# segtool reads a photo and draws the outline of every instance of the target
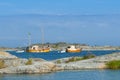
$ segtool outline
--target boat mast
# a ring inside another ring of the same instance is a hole
[[[29,43],[28,41],[28,46],[32,45],[31,44],[31,33],[28,33],[28,39]]]
[[[42,27],[41,28],[41,34],[42,44],[42,48],[44,45],[44,31]]]

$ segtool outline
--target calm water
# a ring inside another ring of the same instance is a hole
[[[111,50],[107,51],[88,51],[90,52],[86,51],[82,51],[81,53],[58,53],[58,51],[54,51],[47,53],[25,53],[27,52],[21,53],[17,53],[14,51],[10,51],[10,53],[17,56],[17,57],[24,58],[42,58],[48,60],[52,60],[66,57],[77,56],[83,56],[89,53],[95,54],[97,56],[108,54],[115,52],[120,52],[120,51],[114,51]]]
[[[120,80],[120,70],[81,70],[77,71],[66,71],[58,72],[43,74],[5,74],[1,75],[0,73],[0,80]]]

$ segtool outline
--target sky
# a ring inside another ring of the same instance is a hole
[[[120,38],[119,34],[120,28],[120,0],[0,0],[0,46],[3,47],[19,47],[26,46],[28,43],[28,33],[32,33],[31,34],[32,43],[41,43],[41,29],[43,29],[44,33],[44,42],[52,42],[50,43],[59,42],[64,42],[77,43],[93,45],[103,45],[120,46]]]

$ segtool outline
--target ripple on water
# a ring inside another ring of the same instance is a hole
[[[4,74],[0,75],[0,80],[119,80],[120,78],[119,73],[120,75],[120,70],[78,70],[80,71],[76,70],[74,71],[63,71],[51,73],[43,74]]]

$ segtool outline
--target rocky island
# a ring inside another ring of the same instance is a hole
[[[74,45],[75,47],[82,48],[82,50],[120,50],[120,47],[118,46],[114,46],[106,45],[102,46],[96,45],[92,46],[87,44],[77,43],[72,43],[62,42],[59,42],[55,43],[44,43],[44,46],[48,46],[49,44],[49,47],[53,50],[61,50],[66,48],[71,45]],[[35,45],[43,46],[43,45],[39,43],[37,44],[32,44]]]
[[[108,45],[102,46],[94,45],[96,46],[91,46],[87,44],[73,43],[61,42],[57,42],[55,43],[45,43],[44,42],[44,46],[48,46],[52,49],[51,50],[55,51],[53,50],[63,50],[67,48],[68,46],[73,45],[78,48],[82,48],[81,49],[86,51],[86,50],[90,51],[91,50],[120,50],[120,46],[112,46]],[[25,47],[20,47],[12,48],[4,47],[0,47],[0,51],[11,51],[20,50],[24,50],[27,48]],[[31,47],[33,45],[37,45],[41,47],[43,46],[43,44],[39,43],[35,43],[37,44],[31,44]]]
[[[19,58],[6,52],[0,52],[0,72],[1,74],[8,73],[46,73],[62,70],[78,70],[83,69],[81,70],[86,69],[106,69],[107,67],[106,68],[106,63],[113,60],[120,60],[120,52],[104,55],[95,57],[88,59],[82,59],[79,57],[71,57],[59,59],[51,61],[47,61],[40,58],[35,58],[25,59]],[[74,59],[74,61],[71,61],[71,59]]]

